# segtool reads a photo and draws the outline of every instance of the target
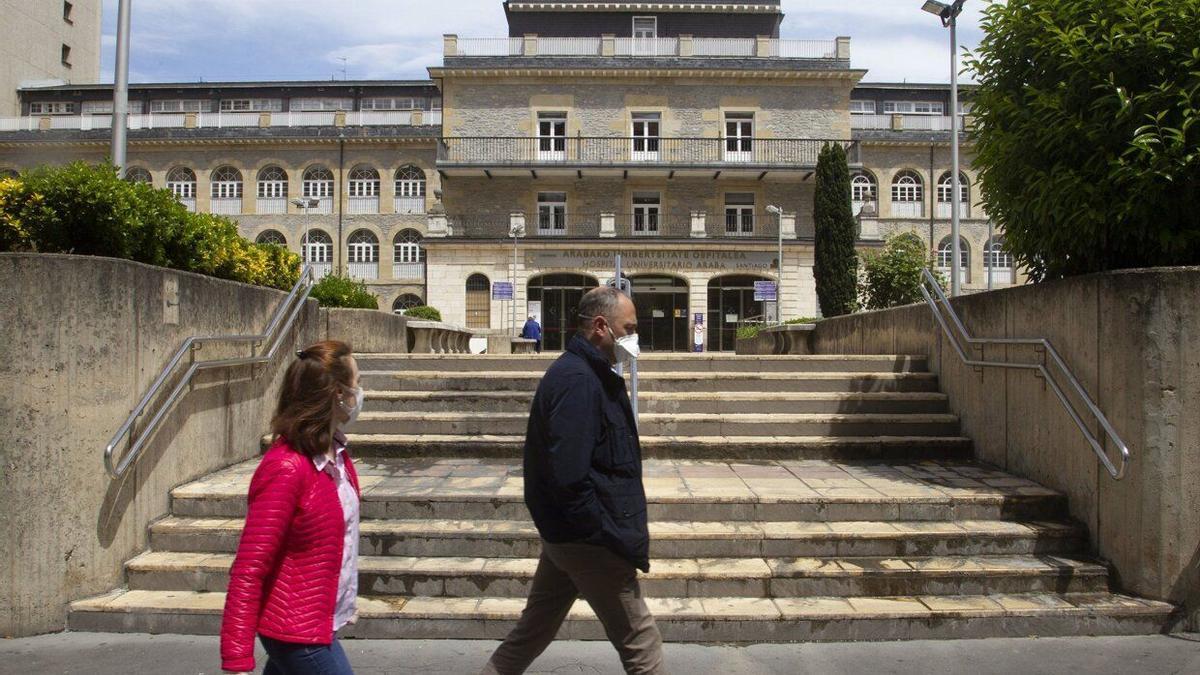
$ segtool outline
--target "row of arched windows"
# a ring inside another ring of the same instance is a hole
[[[1004,236],[996,236],[985,242],[983,252],[984,278],[985,283],[989,272],[994,283],[1013,283],[1014,261],[1012,254],[1004,249]],[[946,236],[939,242],[936,252],[936,267],[944,274],[948,276],[952,267],[953,253],[952,236]],[[971,249],[965,238],[959,237],[959,268],[960,282],[966,283],[970,280],[971,258]],[[903,235],[913,237],[917,235]]]
[[[360,229],[351,233],[347,240],[347,258],[350,263],[377,263],[379,259],[379,240],[375,233],[366,229]],[[403,229],[393,237],[394,255],[394,263],[424,263],[425,253],[421,245],[423,237],[420,233],[412,229]],[[328,262],[332,260],[333,238],[321,228],[309,229],[306,236],[301,237],[302,252],[307,262]],[[262,232],[256,238],[257,243],[272,244],[282,246],[288,246],[286,235],[277,230],[270,229]]]
[[[898,172],[893,178],[890,192],[894,217],[919,217],[923,215],[922,211],[925,198],[925,188],[923,178],[916,172],[908,169]],[[878,202],[878,186],[875,177],[869,172],[860,170],[853,175],[851,183],[852,201],[855,205],[856,214],[866,203]],[[953,191],[951,172],[945,171],[938,181],[936,195],[939,210],[943,210],[951,204]],[[959,173],[959,202],[964,205],[962,212],[964,216],[968,214],[970,201],[970,185],[965,174]],[[939,213],[938,217],[948,217],[948,213]]]

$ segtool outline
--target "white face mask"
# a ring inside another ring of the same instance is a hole
[[[363,407],[365,399],[365,391],[360,387],[351,390],[354,394],[354,402],[349,406],[345,400],[340,401],[340,406],[350,417],[338,427],[344,427],[354,422],[357,418]]]
[[[630,334],[617,338],[609,326],[609,333],[613,336],[615,343],[615,350],[618,363],[627,363],[639,357],[640,353],[640,348],[637,333]]]

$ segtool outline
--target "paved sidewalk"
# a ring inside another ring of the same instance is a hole
[[[669,672],[691,675],[779,674],[784,675],[891,674],[895,673],[997,675],[1019,672],[1023,675],[1072,673],[1103,674],[1149,673],[1167,675],[1200,673],[1200,634],[1169,636],[1086,638],[1009,639],[870,643],[816,643],[785,645],[772,644],[744,647],[667,644],[666,655]],[[115,675],[120,674],[188,675],[220,673],[215,637],[67,633],[26,639],[0,640],[0,675],[61,674]],[[497,643],[493,641],[344,641],[357,675],[379,675],[397,673],[476,673]],[[557,642],[535,663],[528,673],[585,674],[620,674],[620,668],[614,650],[605,642]]]

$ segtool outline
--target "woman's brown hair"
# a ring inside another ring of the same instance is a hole
[[[349,358],[352,354],[350,345],[342,341],[331,340],[316,343],[297,352],[297,358],[287,369],[281,389],[277,408],[271,423],[272,432],[276,437],[283,436],[291,447],[311,457],[327,453],[332,443],[334,407],[341,389],[352,387],[352,371]]]

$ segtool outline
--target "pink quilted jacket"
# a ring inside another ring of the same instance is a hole
[[[344,522],[335,482],[331,477],[318,471],[310,458],[291,448],[282,437],[273,444],[261,461],[250,483],[247,518],[231,572],[222,623],[220,648],[223,670],[243,672],[255,669],[254,644],[256,633],[282,641],[305,644],[330,644],[333,637],[332,624],[343,549]],[[358,477],[347,451],[344,462],[351,482],[358,492]]]

